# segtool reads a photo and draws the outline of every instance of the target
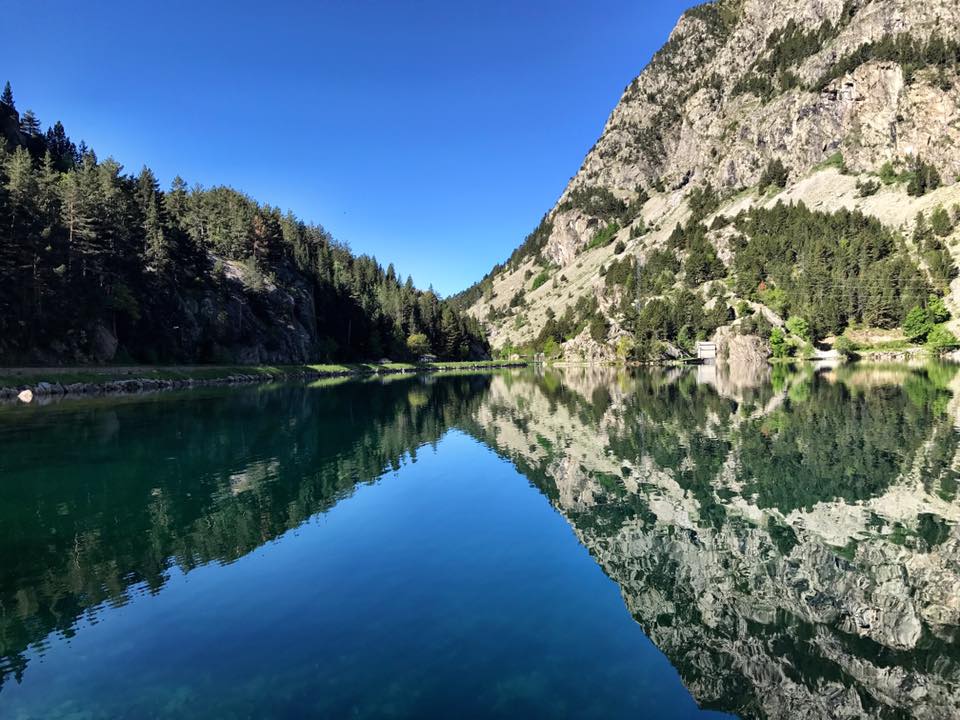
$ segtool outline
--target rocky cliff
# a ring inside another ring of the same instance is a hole
[[[670,235],[678,224],[704,221],[708,240],[728,271],[736,261],[735,233],[713,230],[714,219],[784,202],[801,202],[817,210],[856,209],[909,236],[917,213],[960,202],[955,183],[960,172],[960,83],[957,72],[960,5],[951,0],[917,3],[900,0],[718,0],[685,12],[665,45],[636,79],[629,83],[594,147],[542,225],[509,260],[460,297],[475,316],[487,322],[495,347],[528,345],[537,339],[550,317],[582,303],[573,328],[582,337],[567,355],[584,355],[586,305],[595,303],[608,328],[595,327],[590,340],[612,351],[625,333],[622,304],[603,279],[611,264],[633,256],[641,276],[652,252],[668,247],[683,261],[683,249],[670,247]],[[934,194],[907,193],[906,178],[922,161],[939,175]],[[696,194],[705,187],[716,191],[717,201],[705,207]],[[724,297],[731,308],[748,297],[740,292]]]

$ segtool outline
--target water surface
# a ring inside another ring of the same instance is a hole
[[[958,443],[951,368],[872,368],[729,379],[712,371],[627,373],[599,369],[338,382],[85,401],[0,410],[0,718],[339,717],[383,718],[886,717],[951,718],[960,714],[960,508],[956,496]]]

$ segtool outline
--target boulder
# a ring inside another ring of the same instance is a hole
[[[115,357],[118,345],[118,341],[115,335],[102,323],[97,323],[92,329],[89,336],[90,342],[90,351],[93,359],[99,362],[109,362]]]

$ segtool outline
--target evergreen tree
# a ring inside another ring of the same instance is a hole
[[[40,123],[33,111],[29,109],[22,114],[20,121],[20,126],[21,132],[30,137],[37,137],[40,133]]]
[[[80,161],[77,148],[67,135],[64,126],[58,121],[45,133],[45,143],[47,151],[51,153],[54,164],[59,171],[63,172],[74,167]]]
[[[0,93],[0,102],[10,108],[15,110],[15,103],[10,82],[6,81],[1,95]]]

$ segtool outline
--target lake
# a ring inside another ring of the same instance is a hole
[[[84,400],[0,410],[0,718],[957,718],[960,714],[960,503],[956,497],[960,452],[955,367],[854,366],[831,370],[772,370],[754,377],[729,377],[711,368],[633,372],[596,368],[351,380]]]

